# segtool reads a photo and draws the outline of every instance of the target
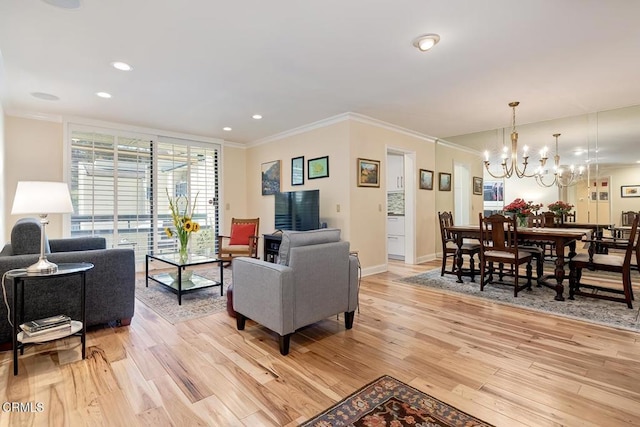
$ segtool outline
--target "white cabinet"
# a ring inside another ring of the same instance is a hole
[[[404,188],[404,160],[403,156],[399,155],[395,155],[389,154],[387,157],[387,191],[402,191]]]
[[[404,259],[405,251],[405,238],[404,234],[405,224],[405,220],[404,216],[387,216],[387,231],[388,253],[389,258]]]

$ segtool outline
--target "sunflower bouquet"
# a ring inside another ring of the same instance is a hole
[[[187,247],[191,233],[199,231],[200,225],[192,219],[196,204],[197,198],[197,193],[189,212],[189,203],[186,196],[178,196],[174,198],[169,196],[168,190],[166,190],[169,203],[169,207],[175,229],[175,233],[170,227],[165,227],[165,232],[169,238],[176,236],[180,245],[180,256],[187,256]]]

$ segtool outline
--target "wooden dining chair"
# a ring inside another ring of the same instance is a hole
[[[631,278],[632,264],[640,262],[640,239],[637,232],[640,215],[636,214],[631,224],[631,229],[628,239],[610,238],[591,239],[588,253],[575,255],[569,262],[570,273],[569,278],[569,299],[574,299],[575,295],[609,300],[626,303],[628,308],[632,309],[633,292]],[[595,284],[587,284],[581,283],[583,268],[593,271],[605,271],[621,274],[622,284],[622,289]],[[623,250],[618,254],[613,250],[609,250],[607,254],[596,253],[596,245],[606,245],[611,249]],[[584,288],[592,290],[585,293]]]
[[[519,291],[523,289],[531,290],[532,278],[532,269],[531,262],[533,257],[530,252],[520,250],[518,243],[517,225],[515,219],[498,214],[483,218],[482,214],[479,214],[480,224],[480,258],[481,292],[487,283],[497,283],[510,284],[502,280],[504,275],[513,276],[514,297],[517,297]],[[519,268],[522,264],[526,264],[526,273],[527,283],[519,286]],[[495,263],[499,264],[499,280],[494,282]],[[512,267],[506,275],[503,270],[504,264],[508,264]]]
[[[445,273],[457,275],[456,257],[458,248],[454,234],[446,228],[454,225],[453,217],[451,212],[438,213],[443,251],[442,259],[441,276],[444,276]],[[469,256],[469,270],[463,269],[464,275],[470,276],[472,283],[475,279],[475,263],[474,256],[480,253],[480,245],[477,243],[463,243],[461,248],[463,256]],[[452,266],[451,270],[446,270],[447,258],[452,258]]]

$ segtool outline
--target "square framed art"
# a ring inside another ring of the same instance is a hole
[[[380,161],[360,158],[357,158],[357,172],[358,170],[357,185],[360,187],[373,187],[380,188]]]
[[[320,157],[308,160],[307,169],[307,179],[313,179],[329,177],[329,163],[328,156]]]

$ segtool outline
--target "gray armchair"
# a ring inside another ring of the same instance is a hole
[[[242,331],[245,327],[245,319],[249,318],[279,334],[280,353],[284,355],[288,354],[291,335],[298,329],[344,311],[346,329],[351,329],[358,300],[357,258],[349,255],[349,242],[340,241],[340,229],[323,229],[303,232],[284,231],[279,253],[279,264],[270,263],[257,259],[241,257],[233,261],[233,306],[236,313],[237,328]]]

